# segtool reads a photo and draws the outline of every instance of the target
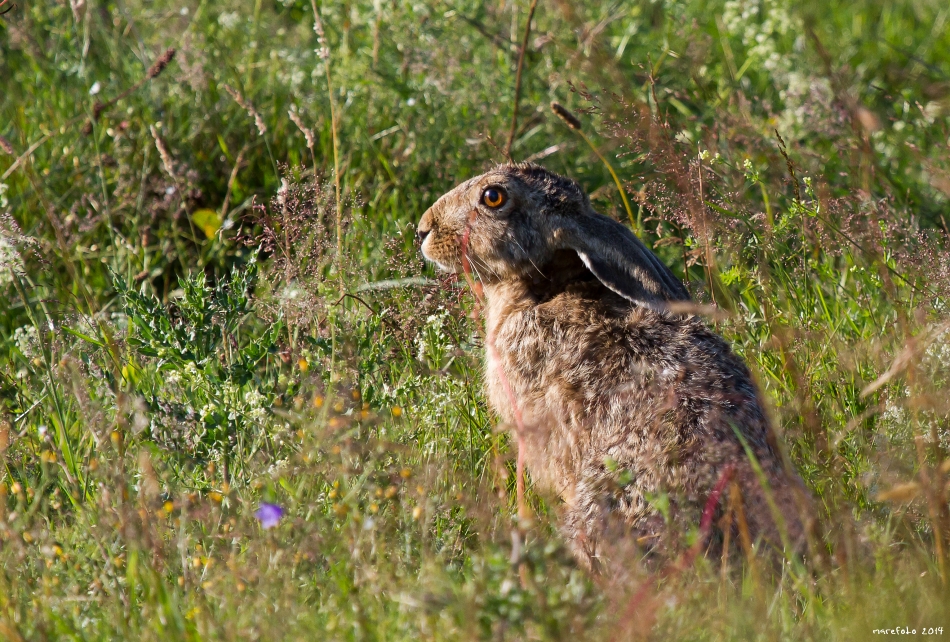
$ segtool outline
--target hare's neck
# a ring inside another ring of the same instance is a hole
[[[518,314],[537,303],[532,295],[527,284],[520,280],[512,279],[483,284],[486,302],[486,333],[491,337],[511,314]]]
[[[574,460],[571,449],[564,445],[572,442],[562,423],[552,420],[551,409],[545,393],[551,388],[543,377],[542,364],[525,363],[521,342],[545,341],[538,335],[532,312],[539,302],[527,283],[512,280],[485,285],[486,305],[485,311],[486,325],[485,384],[489,404],[504,422],[514,429],[516,438],[522,430],[526,466],[538,488],[557,493],[568,503],[573,503],[575,481]]]

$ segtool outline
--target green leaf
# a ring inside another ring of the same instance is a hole
[[[104,344],[100,341],[93,338],[85,334],[65,326],[61,328],[68,333],[73,335],[87,342],[100,347],[104,347]]]
[[[222,219],[218,212],[206,208],[195,211],[192,216],[192,220],[195,225],[201,228],[208,239],[212,238],[220,228],[222,224]]]

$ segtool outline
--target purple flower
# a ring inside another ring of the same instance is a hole
[[[263,528],[268,529],[277,525],[285,510],[278,505],[270,503],[261,502],[259,509],[254,514],[256,518],[260,521]]]

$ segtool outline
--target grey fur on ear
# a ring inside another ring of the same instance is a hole
[[[603,215],[592,213],[583,216],[567,218],[555,233],[560,246],[575,250],[585,265],[604,286],[629,300],[650,307],[663,307],[656,304],[666,301],[689,301],[691,295],[665,264],[631,231],[623,225]]]

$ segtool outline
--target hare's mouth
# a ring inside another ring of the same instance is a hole
[[[455,273],[459,272],[459,267],[447,265],[437,260],[424,255],[427,261],[434,264],[439,270],[444,272],[451,273]]]
[[[434,256],[431,248],[433,236],[430,234],[423,242],[421,246],[421,251],[425,260],[436,265],[441,271],[452,273],[455,273],[459,271],[459,267],[451,264]]]

